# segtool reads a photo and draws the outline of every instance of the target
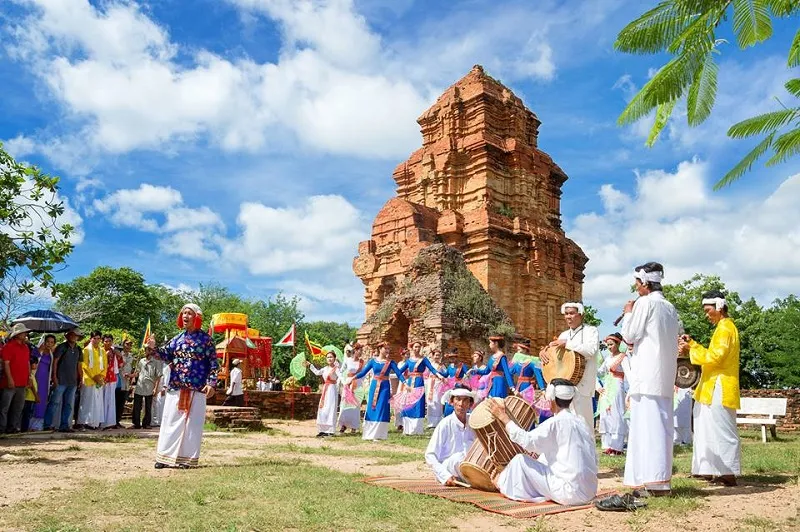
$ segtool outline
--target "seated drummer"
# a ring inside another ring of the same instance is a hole
[[[554,415],[530,432],[525,431],[510,419],[502,402],[492,401],[489,405],[490,412],[504,424],[510,439],[528,451],[539,454],[538,460],[522,453],[514,457],[496,480],[496,486],[503,495],[510,499],[528,502],[538,502],[549,500],[565,505],[576,505],[587,504],[595,497],[597,489],[597,462],[594,439],[582,418],[568,409],[576,393],[576,389],[569,380],[554,378],[546,388],[545,396],[551,403],[551,408]]]
[[[449,486],[455,486],[459,482],[463,482],[459,476],[459,466],[476,437],[474,432],[467,423],[468,412],[475,402],[475,393],[469,387],[459,383],[453,389],[446,391],[441,402],[453,406],[453,413],[445,417],[436,427],[430,440],[425,453],[425,461],[433,470],[437,479],[443,484]]]

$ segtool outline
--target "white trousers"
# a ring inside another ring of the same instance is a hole
[[[176,390],[171,390],[166,392],[158,440],[156,461],[168,465],[178,465],[183,464],[194,466],[198,464],[204,424],[205,422],[206,396],[201,392],[192,391],[190,404],[188,412],[179,412],[178,406],[180,391]]]
[[[81,389],[77,423],[81,425],[85,425],[96,428],[104,421],[103,389],[95,386],[88,386],[84,385]]]
[[[592,398],[589,396],[585,396],[578,394],[576,394],[570,408],[577,415],[583,418],[589,429],[590,434],[594,435],[594,418],[592,402]]]
[[[442,419],[443,413],[443,407],[441,403],[429,402],[426,407],[426,415],[428,422],[430,428],[435,428]]]
[[[420,435],[424,434],[424,430],[425,418],[413,418],[403,417],[403,435]]]
[[[360,415],[360,408],[354,407],[350,407],[341,409],[339,414],[338,423],[339,427],[343,427],[353,429],[359,429],[361,420]]]
[[[115,397],[116,383],[110,383],[104,385],[102,389],[103,397],[103,410],[104,412],[102,424],[106,427],[111,427],[116,425],[116,401]]]
[[[335,432],[337,419],[338,393],[334,385],[328,385],[328,388],[325,392],[323,407],[318,409],[317,422],[318,431],[325,433],[332,434]]]
[[[386,440],[388,437],[389,422],[383,422],[367,421],[365,420],[363,424],[363,433],[362,440]]]
[[[521,454],[514,457],[497,478],[497,486],[502,495],[510,499],[526,502],[542,502],[548,499],[563,505],[579,505],[586,504],[594,498],[595,493],[583,494],[579,486],[575,487],[568,484],[554,474],[549,466],[527,455]]]
[[[695,435],[692,462],[692,474],[717,476],[741,474],[741,446],[736,423],[736,411],[722,406],[722,395],[721,384],[716,382],[711,406],[695,402],[694,409],[694,425]]]
[[[673,457],[673,398],[638,394],[630,395],[630,429],[624,476],[624,485],[632,487],[645,487],[650,490],[671,490],[671,481]]]

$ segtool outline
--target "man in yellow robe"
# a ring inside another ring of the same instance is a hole
[[[100,344],[102,335],[101,331],[92,331],[89,345],[84,349],[82,362],[83,376],[76,428],[80,430],[85,428],[96,429],[104,420],[103,398],[102,389],[105,378],[107,365],[105,352]]]
[[[733,321],[728,315],[728,307],[721,291],[711,291],[703,294],[702,304],[707,318],[716,327],[707,349],[686,335],[682,337],[680,344],[681,352],[689,355],[692,363],[702,367],[701,377],[694,394],[695,404],[693,414],[695,432],[692,465],[692,474],[728,486],[736,486],[736,476],[740,474],[741,446],[736,423],[736,410],[740,407],[739,383],[740,345],[738,331]]]

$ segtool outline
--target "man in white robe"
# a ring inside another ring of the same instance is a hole
[[[672,304],[665,299],[662,292],[663,266],[657,263],[649,262],[636,268],[634,273],[636,289],[640,297],[635,301],[629,301],[625,306],[621,329],[622,336],[627,344],[633,344],[629,373],[630,427],[624,479],[625,486],[644,488],[656,495],[670,495],[673,455],[673,395],[677,366],[678,338],[680,331],[680,324],[677,312]]]
[[[460,477],[459,466],[463,461],[466,454],[476,437],[474,432],[468,425],[468,411],[475,402],[475,393],[466,386],[457,383],[453,389],[446,392],[441,400],[453,406],[453,413],[445,417],[436,427],[430,440],[425,453],[425,461],[433,470],[438,481],[445,485],[454,486],[463,481]]]
[[[489,408],[492,414],[504,424],[510,439],[528,451],[540,454],[537,460],[526,454],[515,456],[497,478],[496,485],[501,493],[509,499],[528,502],[539,502],[550,500],[563,505],[587,505],[596,495],[598,482],[597,475],[597,459],[593,435],[582,418],[570,411],[570,405],[577,392],[575,386],[565,379],[553,379],[545,391],[545,397],[551,401],[551,409],[554,415],[528,433],[509,418],[502,402],[490,399]]]
[[[582,379],[577,383],[573,383],[577,389],[577,394],[572,403],[573,411],[585,420],[590,431],[594,433],[594,414],[592,400],[594,396],[597,379],[597,357],[600,346],[599,333],[597,328],[583,323],[584,304],[570,302],[562,305],[561,311],[569,328],[560,334],[557,340],[550,343],[548,347],[559,346],[572,351],[584,358],[586,363]],[[547,350],[543,349],[540,353],[540,357],[543,364],[548,362]]]

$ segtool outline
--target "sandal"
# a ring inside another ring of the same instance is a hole
[[[604,499],[595,502],[595,507],[601,511],[635,511],[648,505],[646,503],[637,499],[631,494],[626,494],[624,495],[613,495]]]

